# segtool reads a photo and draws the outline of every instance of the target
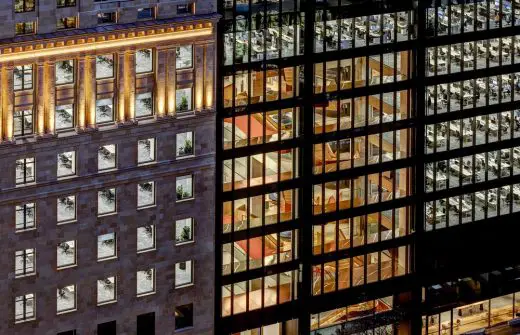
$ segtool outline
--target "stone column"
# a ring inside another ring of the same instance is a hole
[[[55,81],[56,83],[55,74],[55,60],[45,62],[46,71],[45,80],[46,87],[45,91],[47,96],[45,100],[46,105],[45,110],[46,132],[49,134],[55,134],[55,102],[56,94]]]
[[[96,128],[96,96],[97,92],[96,71],[96,57],[91,55],[86,56],[85,63],[85,93],[86,115],[86,126],[90,128]]]
[[[135,50],[130,50],[125,52],[125,89],[126,101],[125,105],[126,115],[126,120],[133,122],[135,119],[135,103],[136,69]]]
[[[194,104],[195,104],[194,109],[199,112],[203,107],[204,75],[204,46],[200,45],[194,45],[194,76],[195,74],[194,83],[194,97],[195,95]]]
[[[118,51],[117,56],[117,73],[116,77],[117,83],[117,102],[116,100],[117,108],[117,114],[116,121],[119,123],[125,123],[125,70],[124,72],[125,66],[125,56],[124,51]]]
[[[166,82],[167,108],[167,113],[171,116],[175,116],[176,112],[176,101],[175,103],[176,95],[176,49],[175,48],[167,50],[167,64],[166,69],[167,75]]]
[[[45,99],[46,95],[45,74],[45,63],[42,61],[38,61],[37,65],[36,74],[35,101],[36,99],[36,115],[37,129],[36,131],[37,135],[41,136],[45,134]]]
[[[13,130],[14,97],[14,89],[13,68],[13,64],[7,64],[2,67],[2,72],[3,76],[2,81],[3,83],[2,92],[5,96],[2,98],[3,108],[3,116],[5,120],[4,137],[5,141],[9,141],[13,140],[14,135]]]
[[[79,131],[84,130],[86,126],[86,113],[87,115],[86,106],[86,102],[85,98],[86,94],[85,90],[85,86],[87,78],[85,67],[85,59],[84,55],[81,55],[78,60],[77,64],[78,64],[77,78],[76,82],[77,112],[77,125],[76,129]]]
[[[168,50],[162,49],[158,49],[157,51],[155,75],[155,99],[156,113],[157,117],[163,117],[166,113],[166,82],[168,62]]]
[[[215,44],[211,42],[211,44],[206,45],[205,52],[205,67],[204,65],[205,74],[204,93],[205,91],[204,100],[204,107],[207,109],[215,109],[214,103],[215,99],[214,100],[215,90],[214,92],[215,84],[215,59],[216,55]]]

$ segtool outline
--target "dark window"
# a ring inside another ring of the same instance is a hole
[[[181,5],[177,5],[177,14],[191,14],[193,10],[193,4],[185,4]]]
[[[58,333],[57,335],[74,335],[78,334],[76,332],[76,330],[69,330],[71,331],[66,331]]]
[[[149,19],[153,18],[153,9],[151,8],[139,8],[137,14],[137,19],[141,20],[144,19]]]
[[[116,23],[116,13],[114,12],[110,12],[106,13],[98,13],[97,16],[98,20],[98,24],[105,24],[112,23]]]
[[[116,321],[109,321],[111,322],[101,323],[103,324],[98,324],[97,329],[97,335],[116,335]]]
[[[175,329],[178,330],[193,327],[193,304],[186,304],[188,305],[184,305],[176,307],[175,312]]]
[[[155,333],[155,314],[156,313],[152,312],[150,313],[142,314],[137,316],[137,335],[154,335]]]

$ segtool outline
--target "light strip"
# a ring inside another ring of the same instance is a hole
[[[213,30],[212,28],[200,28],[200,29],[185,31],[179,31],[154,35],[138,36],[120,40],[100,41],[77,45],[67,45],[45,49],[17,52],[0,55],[0,63],[11,62],[32,59],[39,57],[48,57],[60,55],[66,53],[95,52],[103,49],[114,48],[119,48],[129,46],[134,46],[147,43],[157,43],[187,38],[192,38],[211,35]]]

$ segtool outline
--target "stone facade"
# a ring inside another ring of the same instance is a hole
[[[155,312],[155,334],[172,334],[175,329],[175,307],[193,303],[193,327],[183,330],[183,334],[213,334],[214,311],[214,207],[215,153],[214,58],[215,18],[208,16],[216,10],[213,1],[201,1],[194,6],[196,16],[184,14],[176,18],[176,8],[185,1],[120,1],[103,3],[90,0],[77,1],[75,6],[57,9],[56,0],[37,0],[36,11],[14,14],[13,2],[0,2],[0,17],[3,21],[0,38],[14,37],[14,23],[37,19],[39,34],[55,32],[57,17],[77,15],[80,28],[65,37],[36,35],[29,41],[4,40],[0,45],[0,167],[0,222],[1,244],[0,294],[6,300],[1,306],[0,334],[51,335],[76,329],[77,334],[97,334],[97,324],[116,321],[118,334],[136,334],[138,315]],[[84,29],[97,26],[97,12],[111,9],[115,3],[119,23],[136,22],[137,8],[153,6],[157,18],[172,19],[167,22],[151,21],[145,25],[118,26],[115,31],[90,33]],[[35,274],[22,277],[15,277],[15,251],[35,248]],[[76,195],[76,220],[65,224],[57,224],[57,198],[69,195]],[[34,202],[36,210],[36,223],[34,228],[16,232],[16,206]],[[116,302],[99,306],[97,302],[97,279],[116,276]],[[60,242],[76,240],[76,266],[57,270],[57,247]],[[76,309],[70,312],[57,314],[57,288],[76,284]],[[97,259],[98,235],[116,232],[117,258],[101,261]],[[15,298],[30,293],[35,295],[35,317],[21,322],[15,320]],[[16,160],[27,157],[35,158],[35,182],[16,186]],[[136,292],[136,272],[155,268],[155,294],[137,297]],[[104,172],[98,171],[98,149],[107,143],[116,145],[117,168]],[[13,68],[27,64],[32,64],[32,89],[13,91]],[[95,80],[95,55],[113,54],[115,62],[113,78]],[[117,210],[113,215],[98,215],[98,191],[115,187]],[[55,85],[55,63],[66,58],[74,61],[74,82],[66,85]],[[33,130],[31,135],[16,136],[13,115],[18,111],[27,109],[33,112]],[[193,242],[176,246],[175,225],[177,219],[194,218]],[[56,129],[55,106],[61,103],[73,104],[74,126],[65,130]],[[137,209],[137,183],[155,181],[155,205]],[[155,225],[155,250],[137,252],[137,227]],[[75,151],[75,176],[64,178],[57,178],[57,154]],[[175,265],[188,260],[193,261],[193,285],[175,288]],[[137,165],[138,140],[155,138],[155,162]],[[136,94],[147,91],[153,92],[153,116],[136,117]],[[136,51],[141,48],[153,50],[153,72],[142,74],[136,73]],[[112,98],[114,118],[112,122],[96,124],[96,100]],[[179,158],[176,150],[177,133],[193,132],[194,155]],[[193,66],[188,69],[176,70],[176,48],[183,45],[193,45]],[[187,175],[193,176],[193,199],[180,201],[176,197],[176,179]],[[176,103],[176,91],[187,87],[192,88],[192,104],[189,110],[179,112]],[[198,14],[206,14],[200,20]]]

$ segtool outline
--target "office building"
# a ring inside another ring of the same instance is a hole
[[[463,1],[456,0],[404,1],[376,0],[326,0],[262,1],[232,0],[219,2],[217,99],[216,234],[216,330],[217,334],[250,335],[421,334],[460,334],[501,324],[514,318],[518,307],[518,257],[510,250],[515,242],[520,201],[519,171],[520,115],[517,107],[520,91],[520,2],[513,0]]]
[[[185,334],[213,334],[214,204],[215,114],[214,83],[216,16],[213,1],[181,1],[14,0],[0,2],[0,60],[1,75],[0,132],[0,217],[1,247],[0,294],[3,298],[0,334],[100,334],[165,334],[180,330]]]

